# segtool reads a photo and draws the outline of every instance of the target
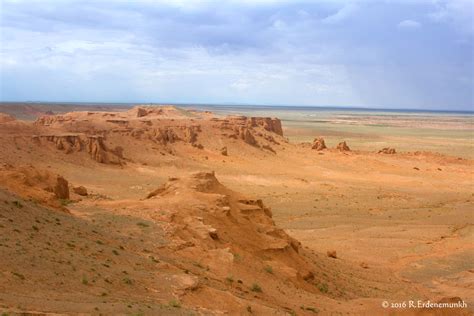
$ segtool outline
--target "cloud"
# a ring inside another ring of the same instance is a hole
[[[339,23],[345,20],[351,16],[356,12],[357,8],[357,6],[353,3],[351,3],[344,6],[335,13],[328,16],[323,19],[322,22],[328,24],[334,24]]]
[[[403,29],[417,29],[421,27],[421,23],[418,22],[413,20],[404,20],[398,23],[398,28]]]
[[[7,100],[192,102],[215,103],[224,102],[262,104],[339,105],[401,107],[442,107],[452,103],[461,109],[472,106],[473,77],[472,40],[459,26],[464,19],[461,10],[447,2],[405,1],[355,1],[348,3],[337,1],[324,2],[279,0],[210,2],[206,1],[159,1],[145,0],[129,2],[113,1],[72,0],[65,2],[50,0],[35,1],[5,0],[2,4],[0,23],[0,99]],[[423,22],[423,32],[410,32],[410,38],[392,30],[397,23],[401,29],[418,29]],[[408,13],[417,20],[405,20]]]
[[[474,2],[470,0],[439,0],[436,1],[435,10],[428,13],[428,17],[433,21],[439,23],[446,23],[454,26],[458,30],[462,32],[467,33],[471,35],[474,33]]]

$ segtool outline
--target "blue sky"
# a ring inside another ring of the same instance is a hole
[[[473,0],[304,1],[241,0],[225,1],[150,1],[110,1],[0,0],[0,75],[1,100],[16,101],[33,100],[50,101],[157,102],[263,104],[473,110],[474,70],[473,53],[474,25]]]

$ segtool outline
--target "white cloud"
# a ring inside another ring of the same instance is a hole
[[[328,24],[335,24],[340,22],[348,18],[354,14],[357,9],[356,5],[352,3],[346,5],[339,10],[334,14],[328,16],[322,20],[323,23]]]
[[[459,31],[469,33],[474,33],[474,2],[471,0],[453,0],[445,1],[436,1],[436,10],[428,14],[428,17],[433,21],[439,23],[446,23],[454,25]]]
[[[417,29],[421,27],[421,23],[418,22],[413,20],[403,20],[398,24],[398,28],[403,29]]]

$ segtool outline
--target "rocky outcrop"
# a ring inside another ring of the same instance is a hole
[[[61,200],[65,200],[69,199],[69,185],[67,180],[61,176],[52,173],[48,170],[38,169],[30,165],[16,167],[6,164],[0,167],[0,188],[5,188],[14,193],[18,196],[55,209],[66,210]]]
[[[384,148],[383,149],[378,151],[378,153],[387,154],[395,154],[396,152],[397,151],[393,148],[388,147]]]
[[[159,128],[154,131],[155,136],[155,140],[159,142],[164,145],[166,145],[170,143],[173,143],[179,140],[180,140],[180,138],[174,131],[171,127],[166,127],[164,128]]]
[[[253,126],[261,126],[266,130],[270,132],[275,133],[281,136],[283,136],[283,132],[281,122],[278,118],[263,117],[265,118],[259,117],[251,117],[250,119],[252,123]]]
[[[326,149],[328,147],[326,147],[324,139],[321,137],[317,138],[315,138],[312,145],[312,149],[319,151]]]
[[[238,125],[245,126],[249,128],[261,127],[267,131],[283,136],[281,121],[277,118],[263,117],[257,117],[235,116],[228,116],[224,121],[226,125]]]
[[[109,151],[104,142],[104,138],[101,136],[91,136],[79,134],[64,134],[60,135],[41,135],[33,136],[33,141],[39,144],[45,142],[54,144],[57,149],[65,152],[68,154],[85,151],[97,162],[107,164],[121,164],[121,158],[117,153],[117,148],[113,151]],[[119,154],[122,155],[122,151],[118,150]]]
[[[159,107],[151,106],[137,106],[130,110],[132,112],[134,112],[136,117],[143,117],[147,116],[151,114],[159,115],[163,114],[164,110]]]
[[[54,192],[55,196],[59,199],[65,200],[69,199],[69,188],[68,181],[62,177],[60,176],[58,176],[56,180],[56,183],[54,187]]]
[[[194,144],[197,140],[199,131],[200,133],[201,131],[201,126],[199,125],[192,125],[194,126],[189,126],[185,127],[184,136],[185,141],[189,143]]]
[[[49,126],[55,123],[63,123],[68,121],[72,121],[73,118],[69,116],[65,115],[44,115],[39,117],[38,117],[34,123],[35,125],[44,126]]]
[[[348,145],[347,145],[345,141],[342,141],[344,142],[340,142],[337,146],[336,149],[343,152],[346,151],[350,151],[350,149]]]

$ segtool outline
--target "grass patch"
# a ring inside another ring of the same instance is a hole
[[[26,279],[25,278],[25,276],[21,274],[16,272],[12,272],[12,274],[22,280]]]
[[[317,286],[320,291],[320,292],[324,293],[328,293],[328,291],[329,289],[327,284],[325,283],[321,283],[323,284],[318,284]]]
[[[254,283],[251,288],[251,291],[256,292],[260,292],[258,293],[262,292],[262,289],[258,283]]]
[[[178,301],[174,299],[168,302],[170,303],[168,304],[170,307],[177,308],[181,308],[181,303]]]
[[[318,309],[314,307],[306,307],[305,310],[310,311],[314,313],[319,313],[319,309]]]
[[[72,203],[72,201],[68,199],[59,199],[60,203],[62,206],[66,206]]]

